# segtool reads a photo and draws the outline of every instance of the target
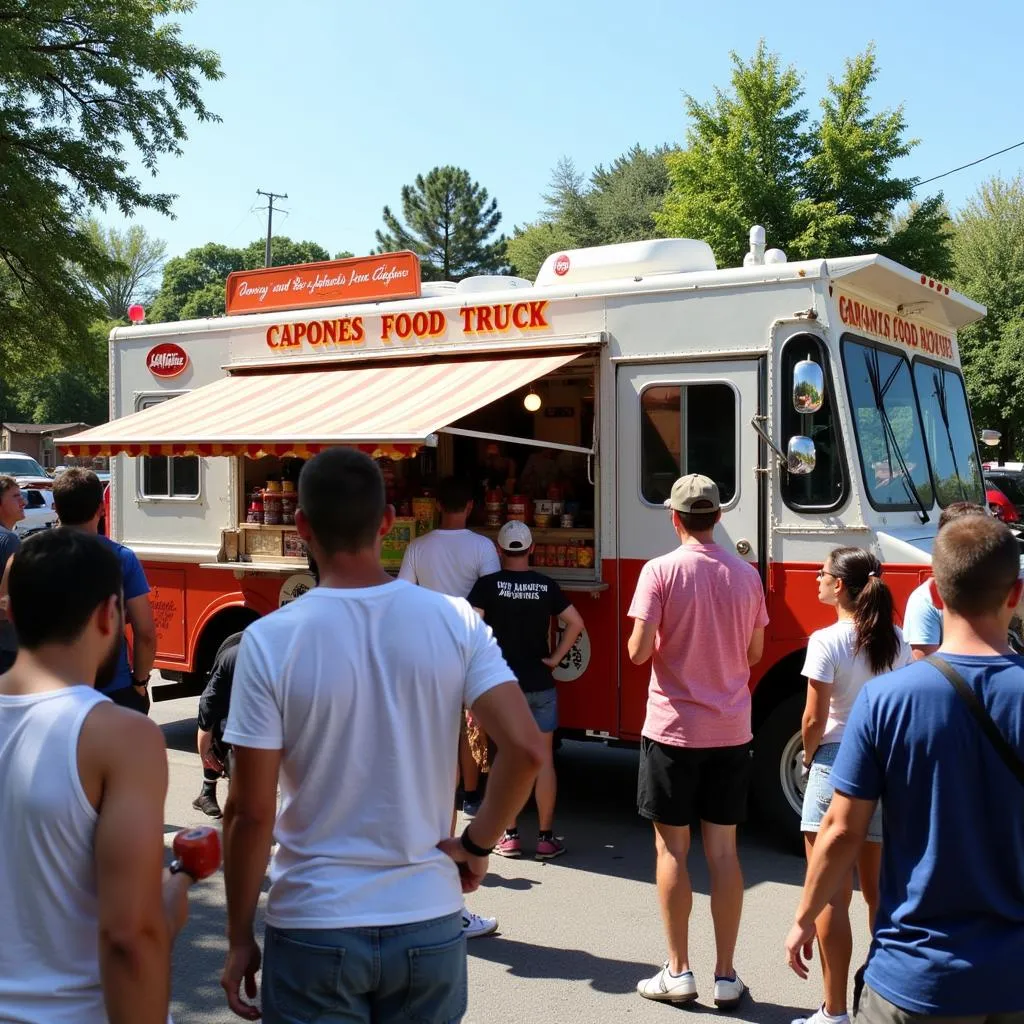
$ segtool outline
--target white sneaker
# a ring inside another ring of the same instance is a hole
[[[748,989],[736,973],[732,979],[722,979],[716,978],[714,990],[714,1001],[719,1010],[728,1010],[735,1009]]]
[[[493,934],[498,929],[498,922],[496,918],[486,918],[471,912],[464,908],[462,912],[463,934],[466,939],[481,937]]]
[[[654,976],[638,983],[637,991],[642,997],[653,1000],[679,1004],[691,1002],[697,998],[696,982],[692,971],[687,971],[678,976],[672,975],[667,961],[661,970]]]
[[[817,1011],[805,1018],[799,1018],[792,1021],[792,1024],[849,1024],[850,1019],[848,1013],[834,1016],[827,1014],[823,1004]]]

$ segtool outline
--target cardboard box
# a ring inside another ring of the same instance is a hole
[[[381,551],[381,564],[388,569],[399,569],[407,547],[416,536],[416,519],[412,517],[401,517],[395,519],[392,529],[383,539]]]

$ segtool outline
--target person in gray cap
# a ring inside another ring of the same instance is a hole
[[[552,672],[566,656],[583,630],[583,618],[564,594],[556,581],[529,568],[529,557],[533,547],[532,532],[524,522],[510,521],[501,528],[497,539],[502,558],[502,570],[482,577],[474,586],[467,600],[491,628],[504,657],[523,690],[538,727],[545,737],[545,755],[535,786],[539,825],[535,856],[542,860],[552,859],[564,853],[566,848],[554,834],[553,825],[556,795],[556,776],[553,758],[552,737],[558,723],[556,690]],[[513,820],[493,851],[503,857],[519,857],[522,853],[517,825]],[[554,650],[550,647],[551,621],[557,618],[566,624]]]
[[[721,512],[719,491],[712,479],[693,473],[676,481],[666,504],[680,544],[674,551],[648,562],[642,570],[628,615],[635,621],[627,648],[633,664],[652,663],[646,718],[642,731],[638,794],[638,812],[654,824],[657,859],[657,882],[670,955],[660,972],[638,984],[638,993],[645,998],[679,1004],[697,999],[697,986],[688,955],[688,924],[693,898],[686,862],[690,844],[690,822],[700,818],[703,846],[711,878],[711,906],[716,942],[714,1002],[721,1009],[735,1009],[746,990],[732,963],[741,919],[744,885],[736,845],[736,826],[745,820],[750,766],[751,718],[750,667],[760,660],[768,620],[760,577],[752,565],[712,540]]]

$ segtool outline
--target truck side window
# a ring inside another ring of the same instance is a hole
[[[176,498],[184,500],[191,500],[200,497],[200,487],[199,458],[194,456],[141,456],[139,460],[141,466],[140,495],[144,498]],[[166,399],[160,397],[148,397],[142,399],[138,406],[140,410],[151,407]]]
[[[803,476],[793,475],[780,468],[780,489],[784,502],[793,509],[826,511],[838,508],[846,498],[846,468],[828,356],[819,339],[810,335],[800,335],[787,341],[782,353],[780,378],[781,407],[779,442],[783,448],[793,435],[807,435],[815,442],[816,465],[813,473]],[[794,367],[800,360],[808,359],[822,366],[825,382],[825,400],[821,409],[815,414],[798,413],[794,407],[791,394]]]
[[[681,475],[701,473],[713,479],[718,486],[722,503],[727,505],[735,497],[737,458],[736,395],[732,387],[726,383],[710,382],[689,384],[659,384],[645,388],[641,394],[640,489],[643,500],[652,505],[661,505],[669,496],[673,482]]]

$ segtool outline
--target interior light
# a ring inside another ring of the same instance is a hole
[[[539,394],[531,388],[531,389],[524,399],[523,403],[526,410],[532,413],[536,412],[541,408],[542,400]]]

